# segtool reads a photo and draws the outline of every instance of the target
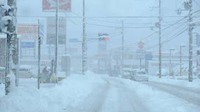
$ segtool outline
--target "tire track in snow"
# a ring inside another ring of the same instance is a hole
[[[119,101],[117,102],[112,102],[106,101],[108,102],[106,106],[104,106],[108,108],[101,112],[148,112],[146,107],[140,98],[135,92],[135,91],[131,89],[126,87],[126,84],[123,83],[123,81],[113,78],[110,78],[109,83],[110,81],[110,90],[108,94],[108,96],[109,96],[107,100],[114,98],[115,98],[115,101]],[[110,110],[109,106],[111,106],[114,108]],[[115,94],[112,93],[116,92],[115,93]],[[118,107],[118,108],[115,107],[119,106]],[[113,96],[114,94],[114,97]]]
[[[135,92],[135,91],[125,87],[123,89],[124,94],[127,98],[127,100],[128,98],[132,108],[132,111],[126,111],[129,112],[149,112],[146,106],[147,105],[143,105],[146,103],[142,103],[144,102],[140,99],[142,98],[138,96]]]
[[[93,92],[81,102],[80,103],[77,107],[68,107],[64,109],[67,112],[101,112],[102,105],[103,105],[107,96],[107,95],[109,88],[109,82],[106,80],[105,79],[106,83],[105,84],[99,85],[94,89],[94,92]]]
[[[189,102],[196,105],[200,106],[200,92],[197,90],[192,89],[184,87],[182,87],[175,85],[166,84],[155,82],[150,82],[146,83],[142,83],[152,87],[157,89],[168,93],[180,98]]]

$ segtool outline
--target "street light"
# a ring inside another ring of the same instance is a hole
[[[182,74],[182,48],[186,46],[184,45],[180,45],[180,77]]]
[[[174,75],[172,73],[172,66],[171,59],[172,55],[171,57],[172,53],[172,51],[175,49],[171,48],[170,51],[170,60],[169,73],[170,75]]]

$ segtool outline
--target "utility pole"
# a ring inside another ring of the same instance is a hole
[[[169,69],[169,75],[174,77],[173,71],[172,68],[173,70],[172,63],[172,51],[175,49],[170,49],[170,56]]]
[[[83,25],[83,33],[82,37],[83,35],[82,40],[82,73],[84,76],[87,69],[87,48],[86,44],[87,46],[86,36],[85,32],[86,33],[85,27],[86,29],[85,22],[85,0],[83,0],[83,21],[82,19]]]
[[[38,71],[37,84],[39,90],[40,88],[40,76],[41,78],[40,73],[40,62],[41,54],[40,56],[41,50],[41,38],[39,33],[40,31],[40,22],[38,19]]]
[[[193,53],[192,49],[193,50],[192,46],[193,40],[193,34],[192,36],[193,27],[192,20],[193,22],[192,13],[192,0],[189,0],[189,5],[188,3],[189,7],[189,13],[188,17],[190,18],[188,19],[189,25],[189,32],[188,30],[189,38],[189,63],[188,78],[189,82],[192,82],[193,80],[193,75],[192,77],[193,72],[192,69],[193,61],[192,63],[193,59],[192,61]]]
[[[8,21],[7,34],[7,51],[6,55],[7,53],[6,67],[5,84],[5,94],[7,95],[9,94],[11,85],[13,85],[12,83],[14,83],[14,82],[12,82],[12,80],[9,75],[12,75],[12,64],[14,64],[15,70],[15,78],[17,78],[16,75],[17,77],[18,60],[18,41],[16,31],[16,8],[17,10],[16,5],[16,0],[8,0],[7,3],[10,8],[8,11],[8,16],[12,17],[10,18],[12,19]],[[16,87],[18,84],[18,79],[15,79],[15,83]]]
[[[122,51],[121,55],[122,57],[121,64],[121,72],[123,76],[123,72],[124,62],[124,21],[122,21],[122,29],[121,33],[122,35],[122,39],[121,41],[122,43],[121,42],[122,46],[121,53]]]
[[[161,70],[162,66],[162,59],[161,61],[162,56],[161,52],[162,48],[161,41],[161,20],[162,22],[161,13],[161,0],[159,0],[159,78],[161,78],[162,72]]]
[[[55,65],[54,69],[55,77],[55,81],[57,84],[57,68],[58,60],[57,62],[58,58],[58,12],[59,8],[58,10],[59,6],[59,2],[58,4],[59,0],[56,0],[56,32],[55,45]]]
[[[182,48],[186,46],[184,45],[180,45],[180,76],[182,76]]]
[[[182,76],[182,46],[180,46],[180,76]]]

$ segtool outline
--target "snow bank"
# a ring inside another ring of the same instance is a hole
[[[177,97],[172,95],[153,88],[141,83],[127,80],[122,80],[125,84],[131,91],[137,95],[138,99],[140,99],[143,105],[144,104],[149,110],[150,108],[149,112],[161,112],[159,111],[166,112],[199,112],[199,108],[200,109],[198,106],[188,103],[188,102]],[[136,102],[138,102],[137,99]]]
[[[30,80],[20,80],[20,86],[13,91],[13,92],[6,96],[0,97],[0,112],[60,112],[65,110],[65,108],[74,107],[78,105],[80,101],[84,100],[93,90],[95,88],[93,83],[97,83],[102,84],[106,82],[100,78],[95,77],[99,77],[92,73],[87,73],[89,74],[84,76],[82,75],[72,75],[66,79],[56,85],[54,84],[41,84],[41,88],[39,91],[36,86],[38,82],[34,79]]]
[[[43,97],[43,96],[37,89],[33,88],[29,88],[19,87],[20,88],[16,88],[15,91],[12,92],[8,95],[1,98],[0,103],[0,111],[3,112],[43,112],[47,112],[47,102]]]
[[[184,87],[187,87],[195,89],[200,89],[200,79],[197,78],[195,79],[191,82],[190,82],[186,79],[189,77],[183,77],[183,76],[181,77],[185,80],[180,80],[180,78],[174,77],[176,78],[168,77],[163,77],[160,79],[157,77],[150,77],[150,81],[158,82],[162,83],[171,84]]]

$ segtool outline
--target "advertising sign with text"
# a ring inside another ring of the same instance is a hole
[[[43,7],[43,11],[55,11],[56,9],[56,2],[57,0],[43,0],[43,4],[42,2],[43,6],[42,4]],[[59,11],[65,11],[70,12],[71,10],[71,0],[58,0],[59,8]]]

